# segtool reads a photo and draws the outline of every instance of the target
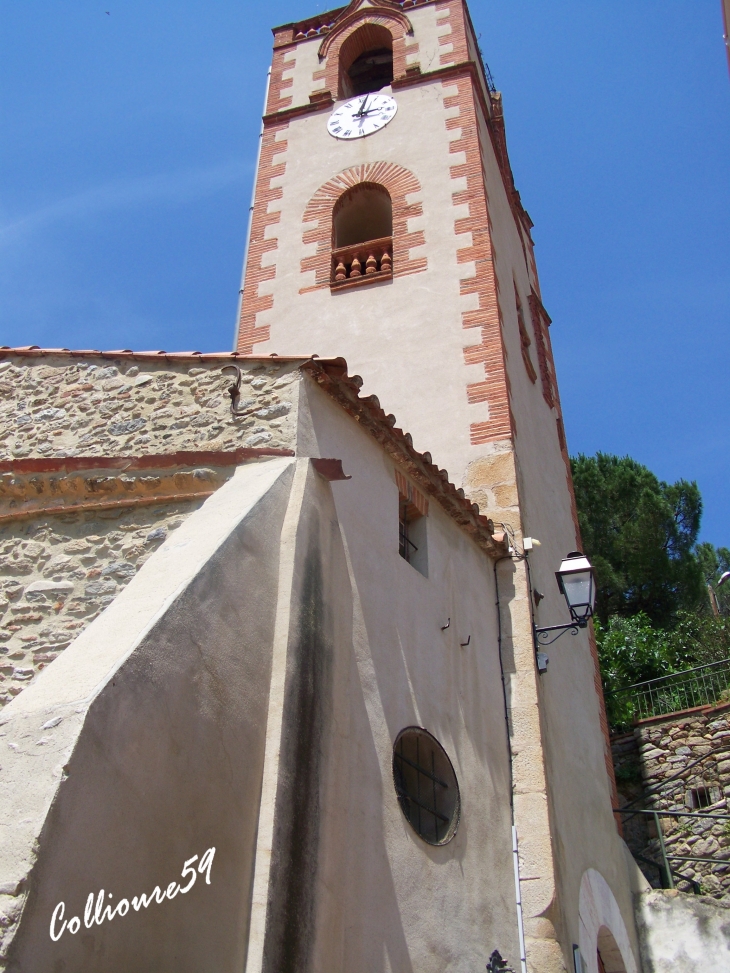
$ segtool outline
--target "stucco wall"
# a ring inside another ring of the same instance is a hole
[[[274,459],[244,467],[164,543],[112,605],[23,693],[6,706],[0,721],[1,779],[0,878],[4,968],[19,973],[57,969],[110,973],[147,969],[175,972],[242,968],[258,811],[277,587],[279,536],[291,485],[291,460]],[[114,908],[122,899],[151,893],[159,885],[164,900],[87,927],[83,911],[89,892]],[[200,874],[189,894],[175,893],[185,861],[216,847],[209,885]],[[59,902],[65,902],[65,921],[80,916],[80,931],[65,931],[55,943],[50,936],[50,919]]]
[[[487,127],[481,117],[479,131],[488,197],[492,236],[511,406],[514,417],[514,485],[494,492],[494,501],[503,507],[502,518],[520,533],[540,540],[529,555],[530,579],[520,564],[502,567],[505,591],[512,600],[505,623],[513,651],[512,696],[518,735],[528,727],[534,703],[539,707],[539,726],[533,725],[517,744],[516,801],[533,844],[532,874],[540,873],[542,880],[525,885],[526,913],[534,918],[527,933],[539,935],[541,920],[553,923],[566,966],[572,963],[571,944],[578,941],[580,886],[585,872],[591,868],[603,876],[616,899],[634,954],[637,949],[627,866],[612,814],[612,797],[606,764],[607,742],[601,727],[595,663],[586,632],[565,636],[545,651],[551,659],[546,674],[536,676],[531,624],[550,625],[570,621],[554,574],[567,553],[578,548],[567,469],[558,434],[559,407],[550,407],[544,398],[536,347],[535,326],[527,301],[532,288],[540,292],[532,256],[507,195]],[[530,345],[528,351],[537,375],[533,383],[523,360],[515,297],[515,286],[520,296]],[[506,461],[498,452],[473,464],[473,471],[488,483],[490,465],[497,480]],[[532,605],[528,582],[544,596],[537,608]],[[494,507],[489,507],[491,515],[501,520]],[[473,494],[480,501],[483,486]],[[541,843],[536,836],[544,826]]]
[[[381,446],[308,378],[300,386],[311,420],[298,408],[301,440],[312,453],[339,458],[352,480],[328,483],[307,462],[278,459],[243,467],[160,547],[108,609],[4,711],[0,728],[3,828],[0,832],[0,880],[7,938],[11,941],[20,908],[25,907],[6,969],[33,972],[63,962],[69,969],[110,973],[148,966],[157,970],[257,969],[417,969],[421,973],[484,966],[495,947],[515,966],[519,963],[509,812],[509,774],[497,646],[491,561],[432,499],[428,514],[428,578],[398,554],[398,493],[393,464]],[[457,836],[443,848],[426,845],[404,820],[392,781],[392,747],[399,730],[414,724],[425,726],[446,747],[459,780],[462,808]],[[210,886],[199,877],[192,892],[86,929],[83,910],[89,892],[115,902],[178,881],[185,860],[216,846]],[[51,941],[50,916],[62,900],[66,919],[79,915],[82,928]],[[249,903],[254,902],[254,923],[247,943]]]
[[[540,378],[531,384],[523,362],[514,301],[515,280],[521,292],[527,327],[531,329],[527,298],[537,279],[525,232],[518,226],[488,131],[480,127],[481,152],[489,204],[485,219],[470,232],[461,232],[479,210],[471,207],[469,175],[479,166],[480,148],[468,145],[471,129],[466,79],[432,80],[394,91],[399,111],[388,127],[368,138],[351,142],[335,141],[325,132],[329,110],[291,119],[275,134],[278,145],[270,188],[265,238],[272,245],[261,261],[268,276],[258,287],[258,295],[272,304],[256,316],[256,327],[270,328],[270,337],[255,346],[265,352],[343,354],[365,385],[412,435],[417,449],[428,449],[496,522],[504,521],[518,533],[537,535],[543,545],[531,558],[535,584],[546,596],[537,614],[538,624],[565,621],[565,608],[555,586],[554,570],[576,544],[566,466],[558,441],[557,412],[544,401]],[[549,672],[539,683],[534,662],[531,597],[524,565],[502,565],[503,631],[515,756],[515,774],[528,932],[534,946],[531,961],[554,970],[571,961],[570,950],[578,935],[579,886],[586,868],[596,868],[614,889],[628,929],[633,922],[625,861],[613,819],[593,660],[585,634],[553,647]],[[316,244],[303,242],[305,208],[320,186],[343,170],[383,160],[412,171],[422,189],[408,198],[423,205],[423,214],[408,220],[408,231],[422,230],[426,242],[411,254],[427,258],[427,269],[386,282],[333,293],[326,287],[313,290],[314,273],[301,271],[302,260],[313,255]],[[467,395],[467,386],[506,384],[516,431],[511,444],[507,416],[502,440],[472,444],[472,426],[492,420],[491,406],[482,394]],[[446,4],[439,7],[439,26],[430,7],[422,10],[425,47],[441,34],[439,53],[448,62],[459,4],[452,4],[451,32],[445,25]],[[498,281],[470,282],[493,261]],[[467,251],[488,220],[492,250],[483,242]],[[474,316],[468,331],[462,314],[481,308],[490,325]],[[502,375],[502,340],[509,377]],[[537,369],[534,334],[531,353]]]
[[[308,381],[303,386],[313,418],[312,439],[319,454],[338,456],[351,480],[331,483],[333,514],[320,499],[322,523],[333,523],[335,510],[342,551],[330,560],[349,587],[351,641],[346,650],[344,640],[334,653],[332,730],[327,759],[328,801],[322,811],[326,838],[319,852],[324,886],[318,943],[329,944],[316,969],[413,969],[422,973],[483,967],[495,947],[518,969],[519,957],[509,814],[509,778],[491,563],[433,500],[428,513],[428,578],[424,576],[398,554],[398,492],[392,463],[374,440]],[[392,747],[399,730],[413,724],[425,727],[441,741],[454,765],[462,797],[462,815],[455,838],[444,847],[430,847],[415,835],[400,811],[392,779]]]
[[[637,919],[641,943],[643,973],[695,973],[699,970],[730,970],[730,906],[705,897],[689,895],[679,892],[653,890],[637,896]]]

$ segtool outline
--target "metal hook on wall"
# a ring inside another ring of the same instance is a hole
[[[449,617],[446,625],[441,627],[441,630],[444,631],[450,627],[451,620],[450,617]]]
[[[238,412],[237,403],[240,398],[240,388],[242,380],[242,374],[240,368],[236,365],[231,364],[221,368],[221,372],[232,371],[236,376],[235,382],[226,389],[231,399],[231,415],[236,416],[246,414],[242,411]]]
[[[471,636],[469,634],[467,641],[464,643],[460,643],[461,648],[462,647],[465,647],[469,645]]]

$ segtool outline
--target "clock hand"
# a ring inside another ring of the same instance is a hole
[[[369,95],[366,95],[364,98],[359,110],[356,114],[356,117],[359,117],[367,113],[365,109],[365,106],[367,103]]]

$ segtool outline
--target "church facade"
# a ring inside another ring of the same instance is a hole
[[[631,896],[643,883],[613,818],[615,787],[594,641],[588,628],[560,639],[546,654],[535,629],[569,621],[554,571],[580,544],[547,315],[542,304],[528,217],[511,178],[501,106],[462,0],[371,0],[276,29],[241,292],[236,353],[221,355],[0,349],[0,540],[3,554],[0,680],[2,968],[12,971],[359,971],[511,970],[522,973],[636,973],[640,967]]]

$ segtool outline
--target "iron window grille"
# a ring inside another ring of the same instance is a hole
[[[412,828],[423,840],[432,845],[444,845],[452,839],[457,829],[460,812],[460,797],[457,779],[451,762],[445,750],[435,738],[422,727],[408,727],[399,734],[394,746],[393,757],[393,771],[395,790],[403,813]]]
[[[410,562],[413,555],[418,551],[418,547],[410,540],[409,533],[409,528],[411,521],[409,514],[409,503],[405,500],[401,500],[399,506],[399,553],[406,561]]]

